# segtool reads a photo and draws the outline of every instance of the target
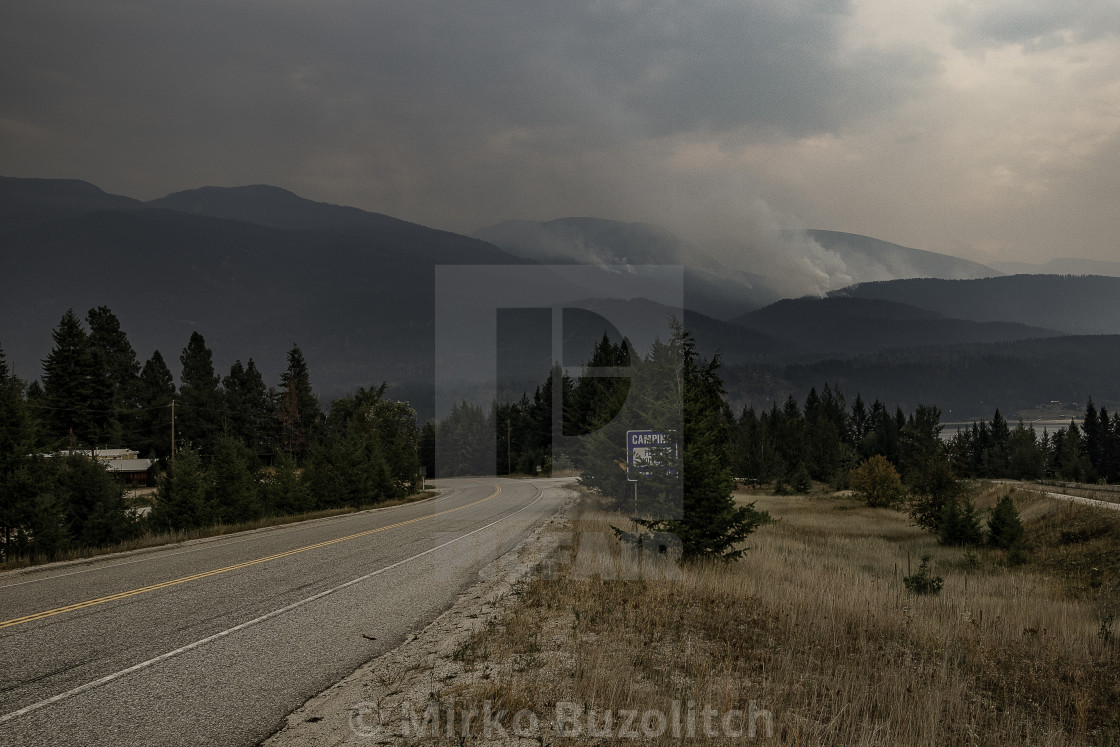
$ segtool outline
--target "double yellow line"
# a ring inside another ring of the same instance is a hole
[[[341,543],[464,510],[495,498],[502,490],[500,486],[495,486],[495,491],[486,497],[465,505],[350,535],[302,547],[276,554],[176,579],[28,615],[0,622],[0,629],[8,628],[65,613],[79,610],[198,580],[215,576],[320,548]]]

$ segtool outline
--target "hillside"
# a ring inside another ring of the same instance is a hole
[[[991,266],[1007,274],[1047,274],[1070,275],[1096,275],[1112,277],[1120,277],[1120,262],[1113,261],[1077,258],[1056,258],[1043,263],[1011,262],[992,262]]]
[[[811,229],[804,232],[825,249],[838,255],[844,263],[847,272],[855,283],[861,283],[911,278],[970,279],[998,276],[1002,273],[986,265],[948,255],[903,246],[867,236],[828,230]]]
[[[201,331],[214,351],[216,368],[224,374],[235,358],[254,358],[269,382],[276,384],[290,346],[300,343],[312,367],[316,387],[327,398],[387,379],[401,396],[430,400],[432,373],[433,266],[437,264],[485,263],[516,264],[523,261],[481,241],[351,209],[339,209],[352,220],[337,231],[309,228],[319,216],[336,211],[279,190],[206,190],[210,203],[191,213],[152,207],[110,196],[80,182],[44,184],[37,181],[4,203],[3,211],[61,218],[29,221],[0,234],[4,271],[0,276],[0,344],[18,374],[31,380],[39,376],[39,363],[51,349],[50,333],[68,307],[82,315],[93,306],[106,305],[115,311],[142,359],[158,348],[173,368],[192,331]],[[266,214],[242,209],[261,196],[280,196],[285,203],[276,227],[204,214],[240,215],[263,221]]]
[[[823,298],[810,297],[784,300],[733,319],[736,324],[783,341],[806,356],[838,356],[845,357],[887,349],[967,343],[986,343],[1055,336],[1055,331],[1009,322],[980,322],[950,318],[938,313],[895,301],[834,296]]]
[[[596,218],[574,217],[544,222],[520,220],[508,221],[480,229],[472,234],[526,260],[547,264],[630,264],[681,265],[685,267],[685,306],[709,316],[725,319],[776,300],[777,296],[762,276],[729,268],[699,247],[689,244],[665,228],[643,223],[630,223]]]
[[[947,316],[981,322],[1014,322],[1077,334],[1120,334],[1120,278],[1094,276],[1016,275],[969,280],[914,279],[861,284],[829,294],[835,297],[878,299],[909,304]]]
[[[997,407],[1008,415],[1054,401],[1080,411],[1089,398],[1113,411],[1120,406],[1120,389],[1115,372],[1120,371],[1120,335],[1068,336],[989,344],[959,345],[886,350],[853,358],[821,360],[794,364],[728,367],[724,372],[730,399],[736,409],[744,404],[767,408],[774,401],[781,403],[790,393],[801,401],[811,386],[819,388],[826,382],[840,388],[850,401],[858,392],[867,402],[876,398],[908,410],[919,404],[935,404],[942,409],[944,422],[989,418]]]
[[[131,198],[109,194],[89,183],[77,180],[41,179],[0,177],[0,232],[13,231],[32,226],[75,217],[86,213],[103,210],[121,210],[139,208],[143,203]]]

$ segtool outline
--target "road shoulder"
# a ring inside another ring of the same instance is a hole
[[[289,714],[283,727],[260,745],[264,747],[314,747],[345,745],[393,744],[398,735],[392,726],[399,724],[403,709],[411,705],[421,719],[433,692],[463,685],[486,675],[457,662],[456,653],[475,635],[515,603],[522,587],[541,563],[555,551],[559,538],[570,529],[570,513],[575,497],[573,493],[560,511],[541,524],[520,545],[480,570],[480,580],[464,591],[446,612],[394,649],[379,656]],[[387,725],[378,727],[378,714]]]

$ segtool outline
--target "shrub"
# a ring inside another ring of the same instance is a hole
[[[881,455],[876,455],[864,461],[855,469],[851,471],[849,481],[852,489],[864,498],[869,506],[893,506],[902,500],[903,491],[900,476],[890,461]]]
[[[938,538],[940,543],[944,545],[973,545],[980,544],[983,539],[983,534],[973,501],[968,497],[962,498],[952,498],[947,501],[944,507],[940,524],[938,528]]]
[[[993,509],[988,519],[988,544],[1003,549],[1009,549],[1023,541],[1024,529],[1019,514],[1010,495],[1005,495]]]
[[[794,491],[798,493],[809,493],[812,487],[812,480],[809,472],[804,463],[800,463],[790,477],[790,481]]]
[[[917,573],[903,578],[904,585],[910,593],[922,595],[931,594],[936,595],[941,591],[944,580],[941,576],[932,576],[930,569],[931,556],[924,555],[919,566]]]

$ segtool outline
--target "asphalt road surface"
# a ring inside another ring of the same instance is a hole
[[[435,481],[445,492],[435,500],[74,564],[48,566],[28,572],[0,574],[0,745],[254,745],[282,726],[285,714],[436,618],[478,575],[479,568],[513,547],[564,502],[563,480],[462,479]]]

